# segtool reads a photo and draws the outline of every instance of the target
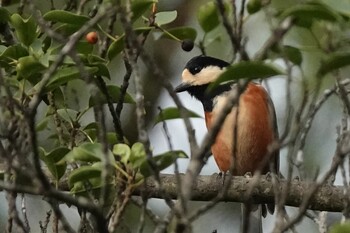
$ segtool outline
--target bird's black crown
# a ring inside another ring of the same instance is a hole
[[[185,68],[189,70],[190,73],[194,75],[198,73],[204,68],[210,66],[217,66],[221,68],[223,68],[229,66],[229,63],[226,62],[222,60],[213,57],[201,55],[199,56],[194,57],[186,64]]]

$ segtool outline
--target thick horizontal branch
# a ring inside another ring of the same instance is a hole
[[[325,184],[321,186],[316,194],[310,201],[308,209],[335,212],[341,212],[344,208],[345,202],[344,187]],[[216,197],[223,187],[222,178],[218,176],[218,173],[211,176],[199,176],[196,183],[193,188],[192,200],[197,201],[209,201]],[[228,177],[227,175],[226,179],[231,179],[231,184],[227,191],[226,195],[221,200],[225,202],[242,202],[246,201],[247,191],[253,181],[253,178],[243,177]],[[274,191],[271,179],[264,176],[262,176],[252,193],[252,199],[254,203],[274,203]],[[308,192],[312,183],[303,181],[293,180],[290,186],[285,204],[288,206],[292,206],[297,207],[301,204],[304,197]],[[173,175],[168,175],[162,174],[160,177],[163,185],[163,189],[167,195],[174,199],[176,199],[178,195],[178,190],[176,187],[176,177]],[[140,195],[147,187],[147,193],[149,197],[156,198],[162,198],[161,193],[153,179],[151,178],[147,180],[146,187],[142,186],[133,193],[136,195]],[[279,189],[283,192],[284,187],[286,187],[286,180],[279,180]],[[181,179],[183,179],[185,175],[180,175]]]
[[[228,202],[245,202],[247,199],[247,190],[249,190],[254,180],[255,185],[256,185],[252,193],[252,201],[255,203],[273,203],[275,195],[271,178],[264,176],[260,177],[259,182],[255,182],[254,178],[238,176],[236,177],[226,176],[225,180],[231,179],[231,183],[227,190],[226,195],[219,201]],[[346,201],[345,190],[343,186],[334,186],[327,184],[323,184],[318,190],[309,203],[308,209],[314,210],[335,212],[339,212],[343,211]],[[133,193],[133,195],[140,195],[144,191],[149,198],[162,198],[164,194],[173,199],[177,199],[178,195],[178,189],[175,175],[165,174],[161,174],[159,179],[162,183],[163,192],[159,190],[154,179],[148,178],[145,185],[140,185]],[[218,196],[223,187],[223,179],[217,174],[209,176],[199,175],[193,189],[191,200],[196,201],[210,201]],[[305,181],[293,180],[289,187],[288,194],[285,205],[296,207],[300,206],[305,196],[309,191],[311,186],[316,185]],[[21,193],[27,193],[41,195],[31,187],[11,186],[8,187],[0,182],[0,190],[14,190]],[[69,191],[67,180],[60,182],[59,189],[63,191]],[[285,192],[286,181],[280,179],[278,182],[280,192]],[[184,175],[182,173],[179,178],[184,179]]]

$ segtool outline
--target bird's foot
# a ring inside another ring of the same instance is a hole
[[[216,180],[218,180],[224,184],[226,175],[226,173],[220,171],[219,173],[215,173],[214,175]]]
[[[253,176],[251,172],[248,172],[244,174],[244,177],[247,178],[251,178]]]
[[[272,175],[274,175],[270,172],[267,172],[265,175],[265,177],[267,181],[271,181],[272,179]]]

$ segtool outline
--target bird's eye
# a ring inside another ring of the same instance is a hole
[[[192,74],[196,74],[200,72],[201,68],[200,66],[195,66],[191,68],[190,67],[190,71]]]

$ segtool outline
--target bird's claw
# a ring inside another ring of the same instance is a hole
[[[248,172],[244,174],[244,177],[247,178],[251,178],[253,176],[251,172]]]

